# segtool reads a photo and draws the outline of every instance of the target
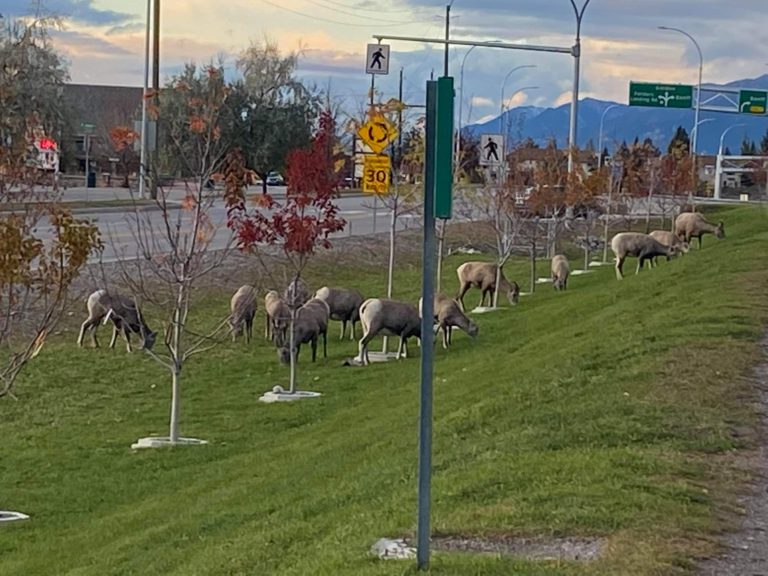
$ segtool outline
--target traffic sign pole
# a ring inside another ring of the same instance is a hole
[[[421,359],[420,415],[419,422],[418,518],[417,523],[417,565],[420,570],[427,570],[429,565],[431,485],[432,404],[433,358],[434,351],[433,346],[434,337],[433,328],[435,257],[435,222],[433,214],[436,177],[436,153],[438,86],[438,81],[427,81],[427,99],[424,192],[424,229],[422,279]]]

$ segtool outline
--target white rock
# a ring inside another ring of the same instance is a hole
[[[416,549],[410,546],[402,539],[394,540],[383,538],[375,543],[371,548],[370,553],[382,559],[413,559],[416,555]]]

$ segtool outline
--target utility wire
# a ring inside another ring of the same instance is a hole
[[[392,24],[381,24],[377,21],[373,21],[369,24],[365,24],[345,22],[324,18],[288,8],[269,0],[261,0],[261,2],[291,13],[302,16],[317,21],[322,21],[334,24],[355,27],[366,28],[379,27],[402,26],[402,23]]]

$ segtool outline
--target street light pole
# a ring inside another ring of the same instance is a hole
[[[701,90],[703,67],[703,55],[700,46],[693,36],[681,29],[672,27],[662,26],[658,26],[660,30],[677,32],[685,36],[692,41],[697,50],[699,57],[698,82],[697,87],[697,93],[695,105],[695,111],[694,126],[698,126],[699,121],[700,107]],[[697,151],[697,136],[692,139],[690,154],[695,157]]]
[[[148,124],[147,117],[147,100],[149,80],[149,55],[150,51],[151,19],[151,0],[147,0],[146,22],[145,45],[144,76],[141,115],[141,134],[140,157],[139,192],[139,197],[144,200],[146,193],[147,160],[147,145],[148,139],[147,128]]]
[[[722,169],[723,153],[724,139],[726,135],[731,129],[742,126],[746,126],[746,123],[737,123],[726,128],[722,133],[720,139],[716,163],[715,185],[714,194],[714,199],[720,199],[722,186],[721,182],[722,178]]]
[[[577,144],[578,104],[579,92],[580,70],[580,52],[581,48],[580,39],[580,35],[581,23],[586,9],[591,0],[586,0],[581,9],[578,9],[574,0],[570,0],[576,19],[576,37],[572,52],[574,59],[574,69],[573,92],[572,96],[570,120],[569,135],[568,172],[571,173],[574,167],[574,151]]]
[[[702,119],[697,122],[695,122],[693,127],[691,131],[691,137],[692,141],[696,141],[698,137],[698,128],[701,124],[716,120],[713,118],[704,118],[706,119]]]
[[[448,39],[449,41],[450,18],[450,12],[452,5],[455,0],[451,0],[449,4],[446,5],[445,26],[445,38],[446,42],[444,50],[444,75],[446,78],[449,74],[449,46]]]
[[[599,127],[598,148],[598,170],[600,170],[602,163],[602,155],[603,147],[602,143],[603,137],[603,127],[604,119],[608,111],[619,106],[619,104],[612,104],[606,108],[603,112],[601,116]]]
[[[460,68],[459,104],[457,130],[455,150],[454,168],[455,178],[457,178],[460,172],[461,150],[462,114],[463,116],[463,95],[464,73],[464,66],[468,56],[476,46],[472,46],[464,55]]]
[[[526,68],[534,68],[537,66],[534,64],[532,65],[523,65],[517,66],[511,69],[506,75],[502,84],[501,90],[500,113],[499,121],[500,123],[500,131],[503,120],[504,106],[504,99],[505,85],[511,74],[518,70]]]
[[[156,199],[158,194],[159,174],[159,139],[160,127],[159,70],[160,28],[160,0],[153,0],[153,55],[153,77],[152,81],[153,87],[153,103],[156,115],[155,121],[156,125],[155,136],[156,140],[154,145],[151,174],[151,198]]]
[[[510,102],[516,94],[524,91],[529,90],[538,89],[538,86],[526,86],[521,88],[514,91],[510,97]],[[503,133],[505,145],[508,138],[508,130],[505,130]],[[502,116],[504,108],[503,101],[502,101]],[[509,106],[505,108],[509,111]],[[501,116],[500,121],[501,123]]]

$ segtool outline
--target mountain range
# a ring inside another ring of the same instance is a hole
[[[694,110],[628,106],[626,104],[589,98],[580,100],[578,115],[579,120],[577,141],[580,147],[585,147],[590,140],[596,149],[599,143],[599,128],[601,116],[607,107],[617,105],[605,115],[603,126],[603,145],[611,152],[624,141],[630,144],[636,137],[642,140],[649,138],[664,152],[678,126],[682,126],[690,135],[694,121]],[[507,133],[508,141],[517,142],[530,138],[543,147],[553,136],[560,147],[566,146],[569,128],[570,107],[570,103],[552,108],[524,106],[509,109],[502,115],[481,124],[473,124],[463,127],[462,131],[475,136],[490,133]],[[745,124],[730,131],[725,138],[725,145],[734,155],[740,152],[742,140],[746,137],[756,142],[759,148],[760,142],[768,129],[768,115],[760,116],[701,110],[699,120],[712,119],[700,124],[697,148],[698,154],[717,154],[722,131],[734,124]],[[714,86],[768,90],[768,74],[756,78],[739,80],[721,85],[708,84]]]

